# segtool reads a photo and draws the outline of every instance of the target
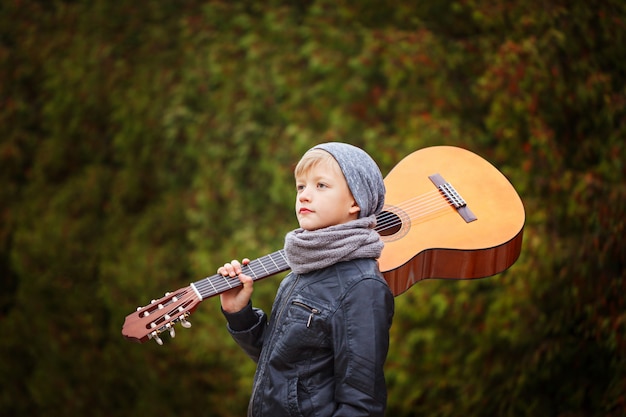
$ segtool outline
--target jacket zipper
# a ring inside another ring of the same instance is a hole
[[[284,298],[284,301],[273,323],[271,323],[272,327],[276,326],[274,323],[279,323],[280,319],[290,297],[298,283],[301,276],[298,274],[292,286],[289,291]],[[247,413],[249,417],[252,416],[253,409],[256,393],[258,388],[258,384],[255,384],[249,402],[248,413]],[[264,353],[263,358],[260,358],[259,362],[263,359],[263,362],[266,363],[265,357],[270,353],[266,353],[267,349],[264,349],[263,352]],[[266,368],[260,370],[259,379],[260,383],[262,379]],[[271,347],[271,340],[267,340]],[[272,341],[275,336],[275,334],[272,334]],[[268,318],[268,325],[269,324],[269,315]]]
[[[311,313],[310,314],[307,321],[306,327],[309,328],[313,317],[315,314],[319,314],[321,312],[317,309],[309,306],[308,305],[298,301],[294,301],[293,300],[292,305],[296,305],[301,307],[309,311]]]

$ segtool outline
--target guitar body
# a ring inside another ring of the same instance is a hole
[[[418,150],[405,158],[385,177],[386,203],[382,213],[378,215],[376,228],[385,244],[378,264],[394,295],[399,295],[421,280],[429,278],[466,279],[485,277],[499,273],[513,264],[520,254],[525,216],[522,202],[511,184],[496,168],[475,154],[457,147],[439,146]],[[202,279],[152,302],[127,316],[121,332],[128,339],[140,343],[151,339],[162,345],[161,333],[168,332],[174,337],[174,325],[191,326],[187,319],[201,301],[241,285],[238,279],[216,274]],[[289,266],[283,250],[252,260],[242,271],[257,280],[288,270]]]
[[[487,277],[503,271],[516,261],[521,251],[525,214],[523,205],[516,191],[507,179],[490,163],[473,153],[460,148],[447,146],[437,146],[419,150],[404,158],[385,178],[386,192],[386,204],[383,211],[402,223],[401,227],[396,227],[393,233],[381,233],[385,246],[379,262],[380,268],[394,294],[399,295],[418,281],[429,278],[464,279]],[[455,188],[477,219],[467,222],[452,204],[438,204],[437,198],[445,199],[440,192],[438,197],[432,195],[432,191],[437,189],[429,177],[437,173]]]

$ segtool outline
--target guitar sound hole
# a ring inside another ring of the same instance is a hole
[[[388,211],[383,211],[377,216],[376,231],[382,236],[389,236],[394,235],[399,232],[402,228],[402,219],[395,213]]]
[[[411,222],[409,217],[403,210],[396,206],[386,205],[381,213],[377,217],[377,224],[375,229],[381,236],[382,242],[390,242],[398,240],[404,237],[409,231]]]
[[[381,236],[390,236],[396,234],[402,227],[402,221],[398,215],[389,211],[384,211],[379,214],[376,229]]]

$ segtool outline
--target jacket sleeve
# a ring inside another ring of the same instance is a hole
[[[247,306],[239,312],[233,313],[227,313],[222,308],[222,312],[226,318],[228,331],[236,342],[245,352],[250,358],[257,362],[259,358],[267,322],[267,316],[261,309],[253,308],[250,301]]]
[[[383,367],[387,356],[389,345],[389,332],[394,311],[394,302],[393,295],[384,281],[377,279],[364,279],[356,283],[347,294],[333,318],[333,341],[336,382],[335,400],[338,405],[334,416],[384,416],[387,396]]]

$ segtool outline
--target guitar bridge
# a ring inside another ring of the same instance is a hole
[[[451,184],[444,179],[439,173],[429,176],[429,178],[438,189],[440,192],[446,199],[457,211],[462,218],[468,223],[477,220],[477,218],[467,206],[466,202]]]

